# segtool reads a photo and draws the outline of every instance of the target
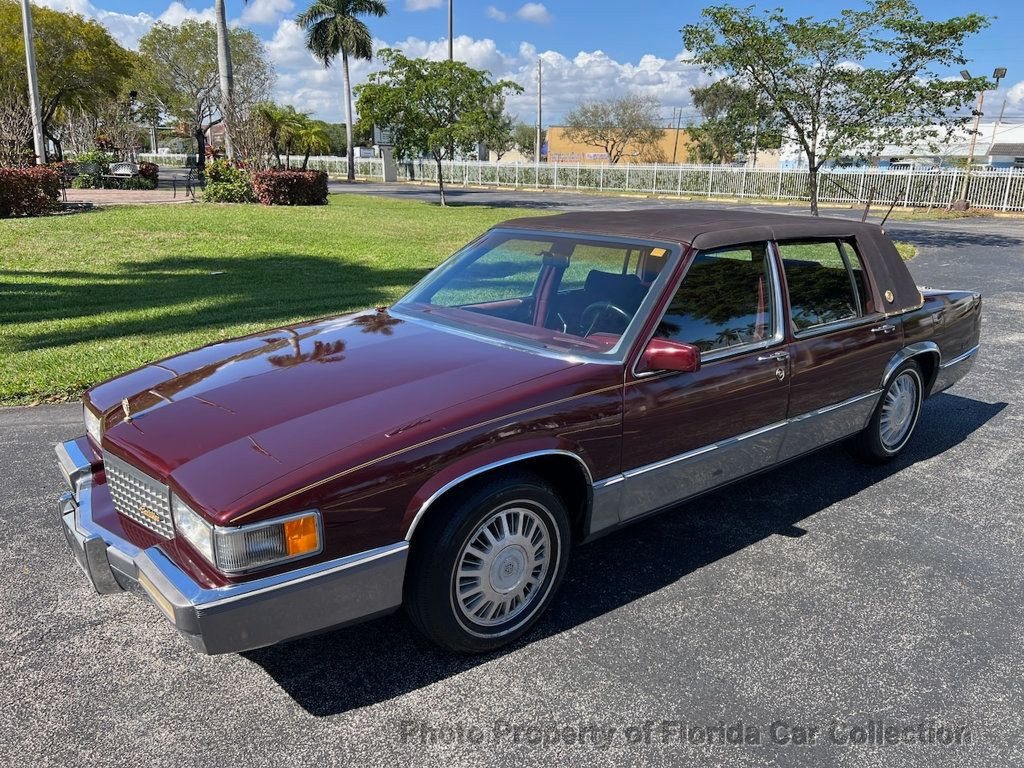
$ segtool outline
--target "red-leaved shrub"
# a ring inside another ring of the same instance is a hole
[[[159,167],[157,164],[149,162],[141,162],[138,164],[140,177],[151,181],[155,184],[157,184],[159,180]]]
[[[0,218],[39,215],[53,211],[59,207],[61,187],[58,173],[51,168],[36,166],[21,168],[0,168]]]
[[[322,171],[302,171],[271,169],[252,174],[252,184],[254,193],[258,201],[267,205],[322,205],[327,203],[327,174]]]

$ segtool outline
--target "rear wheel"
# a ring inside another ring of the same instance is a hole
[[[413,543],[406,582],[405,607],[415,625],[436,643],[459,652],[477,653],[489,651],[513,641],[527,631],[549,605],[566,570],[570,540],[569,517],[561,500],[541,479],[529,473],[516,473],[488,479],[452,496],[441,508],[435,509]]]
[[[923,379],[919,365],[913,361],[907,361],[895,371],[886,387],[867,427],[855,438],[853,445],[859,455],[869,461],[878,463],[888,461],[896,457],[908,443],[917,424],[923,399]]]

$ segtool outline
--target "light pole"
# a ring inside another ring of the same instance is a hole
[[[42,128],[38,83],[36,67],[32,18],[29,0],[21,0],[21,8],[23,20],[23,30],[25,49],[29,91],[29,98],[33,129],[34,150],[37,164],[45,164],[45,146]]]
[[[453,62],[453,0],[449,0],[448,5],[448,60]]]
[[[542,59],[538,58],[537,67],[537,120],[535,142],[535,163],[539,165],[542,151]]]
[[[965,170],[961,185],[959,199],[954,202],[952,206],[954,210],[963,211],[969,208],[970,203],[967,197],[977,138],[980,131],[980,120],[983,114],[983,106],[985,91],[984,87],[979,91],[977,107],[974,111],[975,119],[974,126],[971,136]],[[1006,67],[999,67],[994,70],[993,75],[995,82],[995,88],[998,88],[999,81],[1006,76]],[[962,78],[968,81],[972,79],[969,71],[965,69],[960,72]]]

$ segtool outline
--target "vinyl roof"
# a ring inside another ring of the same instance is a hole
[[[875,306],[887,314],[921,307],[923,298],[895,247],[879,226],[853,220],[714,208],[666,208],[644,210],[610,211],[592,210],[514,219],[497,226],[504,228],[627,237],[649,241],[687,244],[702,250],[756,242],[812,238],[838,238],[855,240],[858,252],[874,284]]]
[[[790,239],[812,237],[834,237],[877,236],[880,232],[878,225],[843,219],[713,208],[657,208],[644,210],[616,211],[591,210],[565,213],[552,216],[540,216],[512,219],[497,226],[508,228],[590,233],[683,243],[705,248],[764,239]]]

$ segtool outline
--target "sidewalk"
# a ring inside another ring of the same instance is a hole
[[[192,202],[191,198],[186,194],[183,187],[179,186],[176,196],[173,188],[159,188],[155,190],[80,189],[67,189],[67,203],[85,203],[99,206],[125,204],[172,203],[179,203]]]

